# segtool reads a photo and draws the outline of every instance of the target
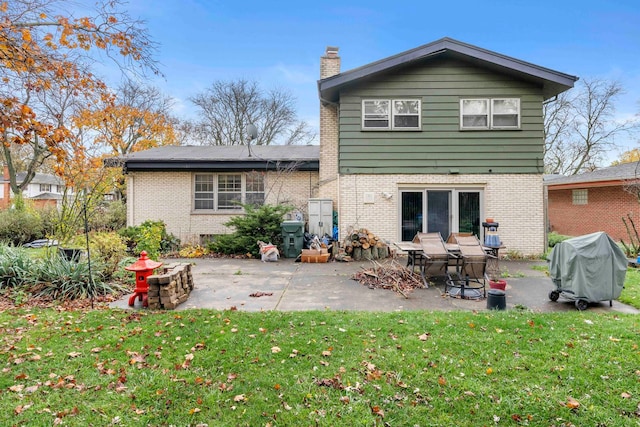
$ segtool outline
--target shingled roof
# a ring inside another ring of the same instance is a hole
[[[339,98],[339,92],[344,87],[386,73],[421,62],[427,63],[430,59],[438,57],[450,57],[462,59],[496,71],[515,76],[524,80],[534,82],[542,87],[544,99],[548,99],[573,87],[578,77],[566,74],[468,44],[446,37],[441,39],[351,70],[318,81],[318,87],[321,100],[331,102],[337,102]]]
[[[640,178],[640,162],[633,162],[631,163],[625,163],[615,166],[598,169],[594,171],[570,176],[560,177],[554,177],[546,180],[545,183],[549,189],[557,189],[568,188],[604,186],[619,185],[626,181]]]
[[[122,165],[125,171],[171,171],[182,170],[215,171],[270,170],[276,170],[289,167],[304,171],[319,171],[319,146],[315,145],[295,146],[269,145],[251,146],[250,152],[247,146],[237,146],[162,146],[143,151],[132,153],[122,158],[110,160],[107,164],[111,166]]]

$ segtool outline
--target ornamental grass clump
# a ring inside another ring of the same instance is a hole
[[[56,254],[52,254],[37,264],[31,276],[32,284],[31,290],[35,297],[45,297],[57,300],[72,300],[82,298],[91,298],[125,291],[126,287],[118,283],[106,283],[102,274],[103,266],[98,263],[93,264],[90,272],[88,260],[72,261],[68,260]]]
[[[34,262],[25,249],[8,245],[0,245],[0,289],[7,288],[17,288],[25,283],[34,264]]]

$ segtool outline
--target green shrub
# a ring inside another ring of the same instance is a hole
[[[35,264],[26,249],[13,247],[8,245],[2,245],[0,248],[0,289],[5,288],[15,288],[20,287],[26,283]]]
[[[568,236],[559,234],[556,232],[552,232],[548,233],[548,247],[553,248],[556,244],[568,239],[572,238],[572,236]]]
[[[4,211],[0,212],[0,241],[10,242],[15,245],[20,245],[43,237],[43,222],[39,215],[36,211],[28,210],[9,209]]]
[[[233,218],[224,224],[227,226],[232,227],[236,230],[231,234],[217,236],[215,240],[208,245],[212,251],[225,254],[240,254],[251,253],[255,258],[259,256],[258,240],[266,242],[270,242],[277,246],[282,246],[282,239],[281,224],[285,214],[293,210],[293,206],[281,205],[264,205],[259,207],[255,207],[251,205],[243,205],[245,211],[245,215],[240,215]]]
[[[100,262],[103,267],[102,273],[106,280],[111,278],[118,269],[120,260],[126,256],[127,247],[124,242],[122,237],[114,232],[97,232],[90,235],[90,244],[91,258]]]
[[[121,229],[126,226],[126,205],[121,201],[113,201],[102,204],[95,209],[89,220],[88,228],[93,231],[116,231]]]
[[[157,260],[161,253],[177,250],[179,246],[179,240],[173,235],[167,233],[166,226],[163,221],[158,221],[148,220],[137,226],[126,227],[118,232],[125,239],[125,243],[132,254],[138,256],[143,250],[146,251],[149,258]]]

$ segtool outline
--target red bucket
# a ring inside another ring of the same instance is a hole
[[[495,280],[490,280],[489,285],[490,285],[490,289],[498,289],[504,291],[506,288],[507,282],[504,280],[499,280],[493,281]]]

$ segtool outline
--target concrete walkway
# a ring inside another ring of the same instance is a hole
[[[219,258],[213,259],[177,260],[181,262],[192,262],[195,287],[187,301],[179,306],[177,310],[200,308],[220,310],[235,309],[245,311],[277,310],[282,311],[328,310],[391,311],[418,310],[438,311],[457,310],[487,310],[487,299],[471,300],[449,297],[442,294],[444,286],[438,283],[426,289],[416,289],[405,298],[396,292],[382,289],[371,289],[351,279],[354,272],[373,265],[369,262],[331,262],[324,264],[297,263],[290,259],[282,259],[278,262],[266,263],[255,260]],[[506,295],[507,309],[527,309],[537,312],[576,311],[573,301],[550,302],[548,294],[555,287],[545,272],[533,269],[535,265],[545,266],[545,262],[517,262],[500,260],[500,271],[508,273]],[[607,302],[591,303],[588,311],[636,313],[640,311],[614,300],[612,307]],[[129,309],[127,296],[111,305],[115,308]],[[256,293],[273,294],[259,297],[249,297]],[[407,259],[400,257],[397,261],[404,265]],[[137,300],[134,308],[141,308]]]

